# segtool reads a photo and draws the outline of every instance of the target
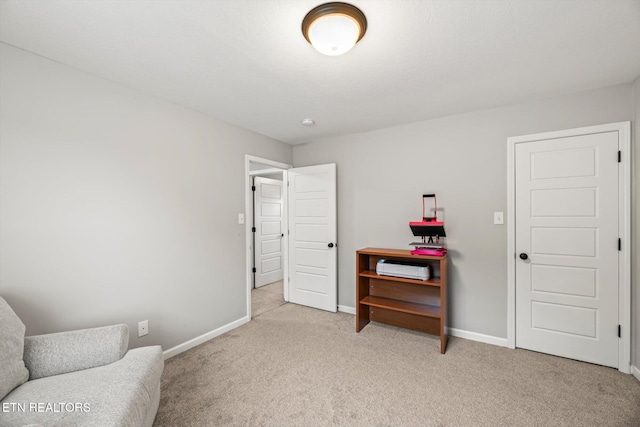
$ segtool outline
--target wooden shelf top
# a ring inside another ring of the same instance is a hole
[[[440,277],[434,277],[430,279],[425,281],[417,279],[405,278],[393,276],[380,275],[375,272],[377,271],[368,270],[359,273],[359,276],[383,280],[398,282],[408,283],[421,285],[428,286],[440,287]]]
[[[367,247],[369,248],[364,248],[357,251],[357,254],[370,255],[399,257],[409,259],[416,259],[441,260],[447,258],[447,253],[443,256],[412,255],[410,250],[404,249],[375,248]]]
[[[440,306],[435,306],[415,303],[379,297],[372,296],[368,295],[359,302],[362,304],[412,314],[428,317],[440,318]]]

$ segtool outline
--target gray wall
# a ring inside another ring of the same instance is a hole
[[[633,84],[633,101],[634,117],[632,127],[632,149],[635,161],[632,170],[633,190],[632,217],[632,234],[633,238],[632,255],[632,270],[631,274],[632,280],[632,327],[634,327],[632,341],[632,365],[640,369],[640,229],[640,128],[640,76]]]
[[[493,211],[507,211],[506,149],[508,137],[606,123],[632,120],[632,88],[629,84],[524,104],[475,112],[370,132],[328,139],[294,147],[293,154],[295,166],[334,162],[338,165],[339,304],[349,306],[355,305],[355,250],[368,246],[406,248],[414,240],[407,223],[421,217],[421,195],[426,192],[436,192],[438,205],[442,207],[450,255],[450,327],[503,338],[507,338],[507,226],[493,225]]]
[[[311,143],[293,148],[279,142],[100,79],[0,43],[0,291],[26,323],[29,335],[125,321],[134,332],[139,320],[150,320],[150,335],[140,339],[132,332],[132,346],[162,344],[166,349],[245,316],[244,227],[237,224],[237,213],[244,211],[244,153],[302,166],[333,162],[338,163],[339,233],[339,305],[355,306],[355,249],[366,246],[405,247],[413,239],[406,222],[420,218],[422,192],[436,191],[446,224],[451,252],[451,327],[506,338],[506,226],[492,225],[492,211],[506,211],[506,137],[633,119],[633,148],[640,146],[640,78],[635,83],[520,105],[482,111]],[[640,150],[635,148],[633,312],[633,324],[638,326],[640,301],[638,227]],[[640,366],[640,328],[635,328],[633,365]]]
[[[292,162],[290,146],[98,78],[3,44],[0,48],[0,194],[0,292],[25,322],[29,335],[122,322],[127,323],[132,331],[131,347],[156,343],[168,348],[246,316],[244,226],[237,224],[237,214],[244,211],[244,155],[250,154],[287,163]],[[137,339],[137,321],[149,319],[150,335]]]

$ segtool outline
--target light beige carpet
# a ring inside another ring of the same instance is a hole
[[[451,337],[446,355],[439,354],[439,342],[436,337],[375,323],[368,324],[359,334],[355,333],[354,316],[342,313],[334,314],[291,304],[283,304],[262,312],[251,322],[167,361],[162,379],[161,400],[155,426],[627,426],[640,427],[640,383],[634,378],[612,369],[523,350],[513,350]]]

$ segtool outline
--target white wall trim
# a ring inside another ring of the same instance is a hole
[[[587,134],[618,131],[619,135],[619,148],[622,152],[619,174],[619,236],[622,240],[622,250],[619,257],[619,320],[623,333],[619,341],[619,356],[618,371],[630,374],[631,352],[631,287],[631,187],[631,123],[627,121],[580,128],[513,137],[507,138],[507,216],[508,230],[507,257],[507,296],[508,300],[507,317],[507,347],[515,348],[516,337],[515,290],[515,196],[515,144],[543,140],[574,136]]]
[[[445,327],[445,331],[448,335],[461,338],[484,343],[502,347],[508,347],[506,338],[502,338],[458,329],[455,328]],[[338,305],[338,311],[350,314],[355,315],[355,307],[346,306],[342,305]]]
[[[338,305],[338,311],[354,315],[356,314],[355,309],[355,307],[346,306],[342,305]]]
[[[619,235],[622,239],[622,251],[619,258],[619,322],[624,332],[619,342],[619,371],[629,374],[631,366],[631,335],[633,330],[631,322],[631,308],[632,304],[631,283],[631,258],[632,244],[631,227],[632,209],[631,205],[632,199],[632,188],[633,184],[631,173],[632,166],[631,133],[631,122],[616,123],[619,133],[619,148],[622,152],[621,163],[619,170],[619,196],[621,200],[621,209],[619,213]]]
[[[515,314],[515,221],[514,217],[515,211],[515,141],[511,138],[507,138],[507,213],[506,217],[507,221],[507,287],[507,347],[515,350],[515,325],[516,323]]]
[[[446,332],[451,336],[457,337],[470,340],[484,343],[502,347],[508,347],[506,338],[502,338],[483,334],[474,332],[467,331],[453,328],[446,328]]]
[[[272,174],[282,172],[282,168],[272,168],[270,169],[266,169],[251,171],[249,173],[250,176],[260,176]]]
[[[245,317],[229,323],[209,332],[208,332],[190,340],[164,351],[163,354],[164,360],[168,359],[188,350],[227,332],[249,322],[250,318],[249,316],[245,316]]]
[[[639,382],[640,380],[640,369],[637,367],[632,365],[631,368],[631,373]]]

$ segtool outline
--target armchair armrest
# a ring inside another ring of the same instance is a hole
[[[129,333],[128,326],[124,324],[110,326],[26,337],[25,337],[24,360],[26,366],[30,373],[30,380],[106,365],[122,358],[128,349]]]

